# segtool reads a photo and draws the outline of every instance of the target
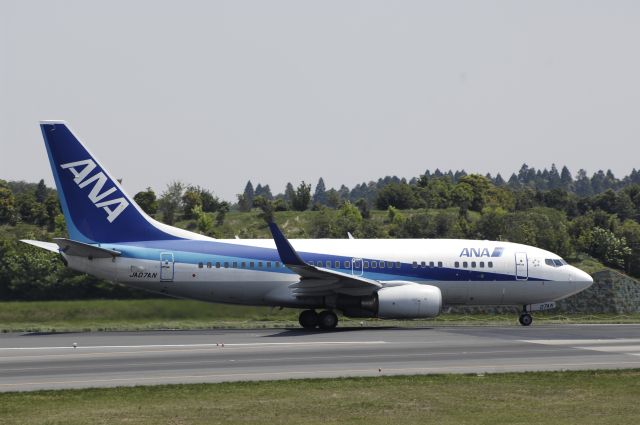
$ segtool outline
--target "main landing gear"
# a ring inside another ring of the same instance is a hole
[[[302,327],[310,330],[318,327],[323,330],[327,330],[334,329],[338,323],[338,316],[332,311],[326,310],[318,313],[314,310],[305,310],[300,313],[299,322]]]
[[[529,314],[525,305],[521,314],[519,317],[519,323],[523,326],[529,326],[532,324],[533,320],[531,314]]]

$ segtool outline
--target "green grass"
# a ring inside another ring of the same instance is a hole
[[[3,425],[24,424],[240,424],[258,423],[265,424],[408,424],[427,423],[450,424],[636,424],[640,415],[640,370],[619,371],[549,372],[542,373],[467,375],[443,375],[301,380],[189,385],[173,385],[103,389],[47,391],[0,394],[0,421]]]
[[[96,300],[17,302],[0,302],[0,332],[21,331],[57,332],[70,331],[144,330],[157,329],[261,328],[297,327],[298,310],[288,309],[281,310],[264,307],[249,307],[207,303],[195,301],[167,299],[150,299],[146,300]],[[444,314],[434,319],[405,321],[397,320],[357,319],[341,318],[340,326],[393,326],[412,327],[450,325],[517,325],[517,311],[512,314],[476,314],[472,315],[456,314]],[[565,315],[551,312],[535,314],[535,323],[640,323],[640,314],[619,315],[609,314],[583,315]]]

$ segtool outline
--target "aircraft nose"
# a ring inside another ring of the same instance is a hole
[[[572,275],[572,279],[576,285],[576,289],[583,290],[589,288],[593,283],[593,278],[587,273],[573,266]]]

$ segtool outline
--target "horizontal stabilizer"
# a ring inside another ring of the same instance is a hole
[[[56,253],[59,253],[59,247],[58,245],[54,243],[34,240],[20,240],[21,242],[29,244],[37,247],[43,249]]]
[[[63,238],[54,238],[55,243],[59,246],[61,252],[67,255],[74,256],[97,258],[107,258],[120,256],[121,252],[92,245],[90,245],[85,243]]]

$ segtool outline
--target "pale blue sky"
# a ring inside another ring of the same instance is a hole
[[[464,169],[470,172],[502,172],[505,178],[524,162],[537,168],[566,164],[574,174],[581,166],[590,172],[610,168],[619,176],[640,165],[640,2],[634,1],[212,1],[36,1],[0,0],[0,178],[53,182],[37,123],[40,119],[65,119],[132,195],[149,185],[160,192],[174,178],[206,187],[232,201],[248,180],[270,184],[274,192],[282,191],[287,181],[315,183],[323,175],[328,186],[352,185],[386,175],[415,176],[427,169]]]

